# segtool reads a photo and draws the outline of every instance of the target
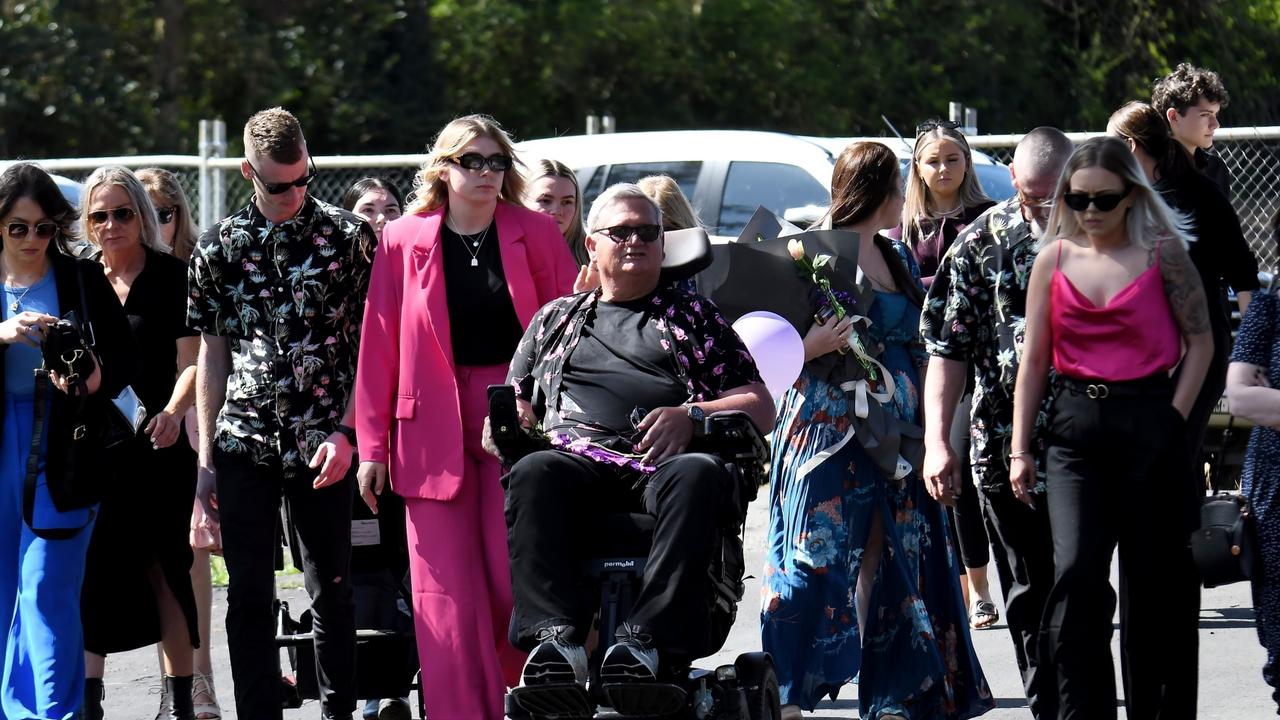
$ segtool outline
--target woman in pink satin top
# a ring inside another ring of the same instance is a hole
[[[1197,670],[1198,581],[1187,540],[1197,521],[1191,497],[1197,485],[1188,452],[1186,420],[1208,367],[1213,350],[1206,299],[1187,251],[1187,221],[1168,207],[1150,185],[1124,142],[1105,136],[1084,142],[1067,162],[1044,240],[1028,285],[1026,344],[1016,383],[1010,478],[1015,494],[1029,504],[1046,502],[1054,545],[1055,581],[1047,602],[1042,625],[1063,717],[1116,718],[1116,691],[1110,642],[1117,595],[1109,583],[1111,559],[1118,545],[1121,559],[1120,617],[1125,698],[1129,717],[1194,717]],[[1038,485],[1031,440],[1047,389],[1053,397],[1046,427],[1043,493]],[[1176,382],[1170,373],[1181,362]]]

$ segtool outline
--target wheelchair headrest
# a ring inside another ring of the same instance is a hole
[[[664,283],[688,279],[710,266],[712,261],[711,244],[707,233],[701,228],[667,231],[664,235],[664,249],[665,253],[662,265],[661,278]]]

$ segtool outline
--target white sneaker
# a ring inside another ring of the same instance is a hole
[[[522,685],[527,686],[573,683],[585,687],[588,677],[587,656],[584,647],[570,640],[574,628],[567,626],[554,626],[538,631],[537,636],[539,643],[530,654],[522,672]]]

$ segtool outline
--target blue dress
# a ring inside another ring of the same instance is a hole
[[[33,430],[34,392],[33,370],[41,366],[40,352],[23,344],[3,346],[5,374],[3,420],[0,424],[0,614],[0,640],[4,654],[0,693],[0,720],[37,719],[68,720],[76,715],[82,703],[85,670],[80,616],[80,589],[92,523],[70,540],[47,540],[36,537],[25,524],[21,505]],[[21,309],[59,315],[56,289],[52,271],[29,289],[3,287],[0,322],[15,315],[9,304],[18,300]],[[91,517],[91,510],[83,509],[62,513],[53,506],[42,472],[37,481],[33,521],[39,528],[82,527]],[[46,436],[42,454],[48,449]]]
[[[914,471],[897,480],[884,476],[855,438],[801,476],[801,466],[845,437],[853,408],[844,390],[806,370],[779,402],[779,418],[772,437],[770,540],[762,591],[762,643],[777,665],[784,703],[810,710],[825,696],[835,697],[842,685],[857,680],[863,719],[894,713],[910,718],[972,718],[994,707],[991,694],[973,650],[945,514]],[[895,379],[895,394],[885,409],[903,420],[919,423],[918,366],[923,357],[918,337],[919,310],[902,293],[877,293],[869,312],[871,337],[883,344],[881,361]],[[876,512],[884,520],[884,551],[870,601],[866,638],[859,635],[854,592],[869,529]],[[903,258],[916,274],[914,261]]]
[[[1242,478],[1242,494],[1246,496],[1254,513],[1261,557],[1260,567],[1251,578],[1258,636],[1268,655],[1263,670],[1264,679],[1273,689],[1273,698],[1280,707],[1280,433],[1275,428],[1255,425],[1251,432]],[[1277,325],[1280,321],[1280,303],[1275,292],[1255,292],[1239,331],[1230,360],[1263,368],[1270,388],[1280,388],[1280,339],[1277,335]]]

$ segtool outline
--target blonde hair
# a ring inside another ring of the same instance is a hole
[[[1044,248],[1059,238],[1074,237],[1082,233],[1078,213],[1068,208],[1063,200],[1075,172],[1086,168],[1097,167],[1117,175],[1129,189],[1134,201],[1127,213],[1126,230],[1129,241],[1145,249],[1153,249],[1159,239],[1173,238],[1184,246],[1195,239],[1189,232],[1190,223],[1186,216],[1170,208],[1150,184],[1125,142],[1111,135],[1088,139],[1074,151],[1063,170],[1054,199],[1054,205],[1047,224],[1048,231],[1042,237],[1039,247]]]
[[[568,166],[556,160],[550,159],[542,159],[534,162],[526,181],[526,190],[530,192],[529,201],[536,200],[529,189],[535,182],[545,177],[563,178],[569,181],[573,186],[575,198],[575,213],[569,228],[564,237],[575,259],[580,265],[590,263],[590,258],[585,246],[586,235],[582,219],[583,207],[583,197],[577,176]]]
[[[638,180],[636,185],[658,205],[661,210],[664,224],[664,230],[678,230],[703,226],[690,202],[674,179],[666,175],[649,175]]]
[[[293,114],[281,107],[274,107],[256,113],[247,121],[243,131],[243,140],[246,159],[251,160],[267,157],[276,162],[284,164],[293,164],[302,159],[305,141],[299,121]]]
[[[84,183],[80,208],[80,219],[89,241],[97,245],[95,226],[89,222],[90,206],[95,192],[103,187],[114,185],[124,189],[140,221],[140,240],[142,245],[166,254],[170,252],[160,239],[159,226],[155,209],[146,190],[136,175],[130,170],[122,166],[104,166],[94,170]]]
[[[434,210],[444,205],[448,198],[448,188],[444,178],[448,169],[447,164],[461,152],[466,145],[481,136],[488,137],[498,144],[502,153],[512,158],[512,168],[505,172],[503,182],[499,192],[499,199],[519,205],[524,196],[524,178],[516,166],[523,166],[516,155],[511,138],[495,119],[486,115],[473,114],[454,119],[443,128],[436,137],[427,159],[414,179],[414,190],[406,214],[414,214]]]
[[[189,201],[175,173],[161,168],[143,168],[134,173],[149,194],[162,198],[165,203],[173,207],[174,211],[173,221],[176,226],[171,253],[188,263],[194,249],[198,234],[191,212]]]
[[[944,140],[952,142],[960,148],[965,160],[965,174],[957,191],[960,208],[971,208],[991,201],[983,190],[974,170],[972,152],[963,134],[955,129],[940,126],[922,134],[917,138],[909,166],[904,198],[902,221],[902,239],[913,249],[926,234],[922,221],[937,220],[941,216],[934,204],[934,199],[918,170],[918,165],[927,150],[933,145]]]

